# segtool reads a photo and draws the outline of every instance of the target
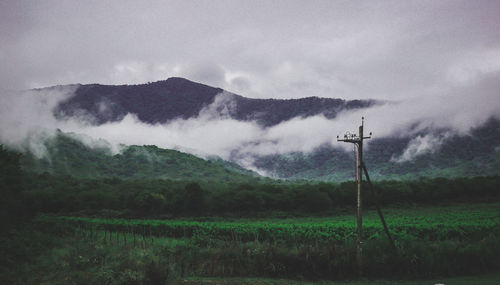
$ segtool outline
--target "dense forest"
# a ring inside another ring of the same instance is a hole
[[[56,162],[50,172],[39,172],[25,168],[30,158],[1,146],[0,151],[1,222],[4,233],[1,238],[0,282],[7,284],[68,284],[200,284],[196,279],[189,281],[188,276],[228,277],[242,276],[291,278],[301,280],[358,278],[354,253],[354,182],[331,183],[321,182],[272,180],[241,172],[237,167],[229,172],[237,178],[222,180],[205,179],[201,176],[179,176],[186,179],[157,178],[153,168],[144,167],[142,174],[152,173],[154,177],[136,176],[94,176],[88,171],[75,171],[79,175],[60,174]],[[500,266],[494,259],[500,251],[496,235],[500,182],[500,176],[465,178],[424,178],[402,181],[377,181],[374,186],[377,197],[364,186],[364,206],[366,213],[365,275],[377,278],[404,278],[448,276],[489,272]],[[396,240],[396,248],[391,250],[372,206],[376,197],[379,201],[386,212],[389,226]],[[213,167],[216,175],[227,175],[227,165],[190,158],[196,167]],[[174,151],[165,157],[177,157],[177,164],[187,158]],[[130,165],[135,165],[141,159],[131,158]],[[119,160],[125,156],[103,156]],[[80,166],[67,164],[74,169],[85,169]],[[100,162],[97,156],[86,161]],[[83,145],[72,145],[76,150]],[[150,146],[153,151],[164,152]]]
[[[141,217],[161,216],[165,217],[233,215],[250,216],[265,213],[319,213],[331,211],[340,207],[354,207],[354,182],[331,183],[321,182],[273,180],[241,175],[246,179],[224,181],[208,179],[167,179],[136,177],[130,175],[133,179],[116,176],[98,177],[79,177],[68,175],[28,172],[21,170],[22,155],[2,148],[3,166],[6,169],[4,179],[5,196],[12,197],[17,201],[23,200],[22,204],[31,211],[50,213],[73,213],[77,212],[97,214],[111,211],[115,215]],[[433,205],[465,201],[470,202],[499,200],[500,176],[461,178],[452,179],[438,178],[401,181],[377,181],[374,186],[381,205]],[[367,186],[362,188],[366,191],[364,204],[367,208],[373,205],[373,197]]]
[[[78,135],[70,133],[65,133],[58,131],[56,135],[42,143],[43,154],[40,158],[30,152],[25,153],[20,160],[22,169],[28,172],[41,173],[45,172],[57,175],[68,175],[81,178],[99,178],[148,179],[198,180],[232,182],[252,182],[264,178],[251,171],[247,170],[236,164],[214,157],[207,160],[175,150],[159,148],[153,145],[143,146],[126,146],[117,154],[112,155],[110,144],[104,141],[93,141],[91,146],[84,144]]]

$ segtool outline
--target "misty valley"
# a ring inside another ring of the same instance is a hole
[[[257,99],[245,97],[217,88],[177,77],[146,84],[126,85],[78,84],[10,92],[2,97],[1,129],[0,144],[1,237],[0,284],[311,284],[495,284],[500,278],[500,122],[497,112],[452,117],[430,101],[396,102],[308,97],[297,99]],[[368,136],[362,149],[357,133],[360,118],[366,114],[363,125]],[[426,112],[411,112],[412,108],[422,108]]]

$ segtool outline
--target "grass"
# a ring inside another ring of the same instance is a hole
[[[201,222],[194,220],[128,220],[94,219],[71,217],[41,217],[37,227],[51,235],[59,235],[63,245],[55,246],[46,254],[40,255],[35,267],[46,271],[67,273],[49,277],[45,280],[63,280],[67,274],[72,274],[74,281],[82,277],[78,274],[82,268],[91,275],[95,271],[99,273],[99,279],[86,280],[93,285],[105,280],[114,280],[120,284],[117,280],[147,280],[151,278],[172,278],[185,284],[364,284],[500,284],[500,274],[478,275],[500,270],[499,253],[500,203],[400,209],[385,210],[390,229],[396,233],[397,252],[391,250],[384,235],[374,235],[369,238],[370,227],[380,229],[380,222],[374,210],[365,212],[365,235],[364,251],[365,275],[373,279],[337,282],[332,281],[316,282],[320,280],[351,280],[356,277],[355,249],[353,231],[355,224],[354,215],[344,214],[332,217],[307,217],[283,219],[237,219],[229,221],[218,218]],[[457,276],[466,274],[473,276],[442,279],[429,279],[441,276]],[[430,278],[425,280],[411,281],[389,280],[393,278],[412,280],[419,278]],[[289,278],[299,280],[313,280],[317,283],[305,282],[278,278]],[[170,275],[162,276],[164,268],[169,269]],[[261,235],[258,239],[252,236],[257,232]],[[341,235],[338,231],[344,231],[349,235]],[[158,236],[153,235],[156,226]],[[125,271],[131,273],[127,275],[120,274]]]
[[[352,238],[356,231],[356,222],[354,214],[343,214],[338,216],[328,217],[307,217],[278,219],[274,218],[266,219],[238,219],[228,221],[220,218],[195,220],[139,220],[111,219],[76,217],[38,217],[41,222],[79,227],[83,226],[88,229],[105,229],[109,231],[132,232],[169,237],[190,237],[196,235],[219,239],[237,238],[245,241],[258,240],[262,241],[279,239],[280,240],[306,243],[320,241],[340,241]],[[405,239],[409,236],[415,238],[431,240],[445,240],[453,237],[461,239],[482,239],[485,235],[498,232],[500,228],[500,203],[490,203],[492,204],[460,205],[444,207],[436,207],[393,209],[385,210],[386,220],[390,230],[394,235]],[[364,234],[367,239],[383,234],[380,220],[376,212],[372,210],[364,212],[363,219]]]
[[[458,277],[437,279],[417,280],[407,281],[409,280],[367,280],[369,279],[338,282],[328,281],[308,282],[284,279],[256,278],[217,278],[197,277],[183,278],[183,284],[194,285],[203,285],[214,284],[227,285],[231,284],[240,285],[311,285],[423,285],[427,284],[432,285],[436,284],[455,285],[496,285],[500,284],[500,272],[495,272],[497,273]]]

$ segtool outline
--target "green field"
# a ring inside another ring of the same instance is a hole
[[[358,279],[356,267],[354,242],[356,226],[354,215],[346,213],[331,217],[309,217],[278,219],[237,219],[207,218],[175,220],[136,220],[54,216],[40,216],[35,220],[39,227],[51,233],[81,245],[81,251],[71,253],[81,255],[86,260],[98,259],[102,250],[125,256],[125,260],[137,255],[176,276],[177,280],[187,280],[188,284],[217,284],[226,278],[250,278],[259,284],[265,284],[262,278],[282,278],[306,281]],[[397,250],[392,250],[383,232],[375,210],[366,211],[364,218],[364,278],[377,279],[428,279],[493,272],[499,269],[500,241],[500,203],[483,204],[467,204],[442,207],[392,208],[385,211],[389,227],[394,236]],[[68,246],[65,250],[74,250],[74,246]],[[245,279],[240,284],[250,284]],[[295,284],[291,283],[271,283],[272,284]]]
[[[282,279],[249,278],[184,278],[183,281],[185,284],[198,285],[205,285],[212,284],[227,285],[231,284],[246,285],[310,285],[314,284],[331,285],[420,285],[427,284],[431,285],[436,284],[471,285],[498,285],[500,278],[500,273],[495,273],[491,274],[486,274],[453,278],[445,278],[407,281],[405,280],[362,280],[338,282],[332,281],[311,282]]]
[[[476,275],[474,276],[467,276],[452,278],[440,278],[436,279],[414,280],[410,281],[404,280],[364,280],[338,281],[339,282],[331,281],[312,282],[281,279],[249,278],[201,278],[197,277],[185,278],[183,280],[185,284],[198,285],[205,285],[212,284],[227,285],[231,284],[246,285],[310,285],[314,284],[331,285],[420,285],[427,284],[431,285],[438,284],[469,285],[498,285],[500,278],[500,272],[497,273]]]
[[[343,241],[354,237],[356,230],[356,219],[354,215],[345,214],[332,217],[316,217],[277,219],[238,219],[228,222],[227,219],[206,218],[202,221],[184,220],[144,220],[110,219],[77,217],[57,216],[42,216],[38,218],[39,222],[55,223],[72,225],[89,229],[128,233],[135,233],[143,235],[183,238],[201,235],[216,239],[227,240],[234,237],[240,241],[270,241],[274,240],[298,242],[325,241]],[[452,238],[465,239],[479,238],[493,232],[498,232],[500,228],[500,203],[488,204],[464,205],[449,207],[431,207],[396,209],[386,210],[386,218],[388,225],[395,236],[404,239],[411,237],[426,240],[444,240]],[[372,210],[365,213],[363,223],[366,239],[373,239],[383,234],[381,222],[376,212]]]

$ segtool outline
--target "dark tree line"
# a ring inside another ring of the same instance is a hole
[[[155,179],[145,179],[129,180],[118,178],[78,178],[67,175],[59,175],[28,173],[22,171],[19,165],[19,154],[7,150],[2,147],[0,151],[0,184],[2,196],[2,222],[11,223],[18,219],[38,212],[49,213],[79,213],[87,215],[105,215],[143,217],[216,216],[244,216],[265,215],[275,213],[293,213],[310,214],[325,213],[339,208],[355,206],[355,185],[353,181],[340,183],[268,181],[257,183],[236,183],[205,181],[182,181]],[[407,181],[382,181],[374,183],[375,189],[379,194],[379,200],[382,205],[437,204],[460,202],[484,202],[500,200],[500,176],[450,179],[438,178]],[[373,207],[373,198],[367,184],[364,188],[364,207]]]
[[[163,216],[167,217],[190,216],[216,216],[220,215],[249,216],[265,213],[280,212],[314,214],[331,211],[338,208],[355,206],[355,183],[350,181],[338,184],[324,183],[316,183],[230,184],[226,183],[161,180],[136,180],[132,181],[117,179],[79,179],[69,176],[54,176],[46,174],[27,174],[29,178],[23,195],[33,209],[40,212],[61,213],[84,211],[95,213],[107,210],[125,215],[140,217]],[[475,177],[475,178],[445,179],[441,178],[412,181],[384,181],[376,183],[375,187],[380,203],[385,206],[414,204],[419,205],[432,205],[459,202],[484,202],[500,200],[500,177]],[[373,197],[366,184],[363,191],[365,208],[374,205]]]

